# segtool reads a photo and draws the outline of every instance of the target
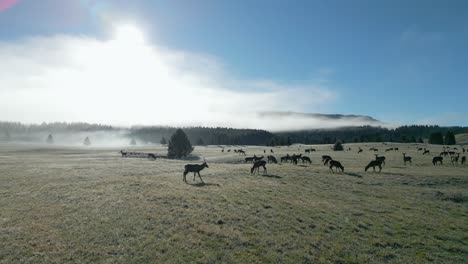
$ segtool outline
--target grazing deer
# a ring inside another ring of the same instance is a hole
[[[412,158],[410,156],[406,156],[406,153],[402,153],[403,155],[404,164],[405,166],[407,161],[408,162],[411,164],[412,164]]]
[[[310,149],[305,149],[305,153],[310,153]]]
[[[195,177],[197,173],[202,183],[204,183],[199,172],[205,168],[209,168],[205,160],[203,164],[189,164],[185,165],[185,170],[183,174],[183,180],[186,184],[187,183],[186,176],[189,172],[193,172],[194,174],[194,179],[192,180],[195,180]]]
[[[364,151],[359,147],[358,154]]]
[[[327,160],[331,160],[332,159],[331,156],[327,155],[323,155],[322,158],[322,162],[325,162]]]
[[[255,171],[256,170],[258,174],[259,172],[259,168],[262,167],[263,167],[264,171],[262,172],[266,173],[267,171],[266,165],[266,161],[262,160],[259,160],[254,163],[252,168],[251,169],[251,173],[252,175]]]
[[[340,168],[341,172],[344,172],[344,168],[340,162],[339,161],[331,160],[330,158],[329,162],[330,164],[329,168],[333,173],[333,167],[337,168],[336,169],[336,172],[338,172]]]
[[[395,151],[399,151],[399,148],[394,148]]]
[[[425,149],[423,153],[423,155],[430,154],[430,151],[426,149]]]
[[[224,153],[224,149],[223,149],[220,151]]]
[[[441,165],[443,165],[443,157],[439,156],[437,156],[433,158],[432,161],[433,165],[436,166],[437,166],[437,162],[438,163]]]
[[[417,151],[422,151],[424,149],[420,147],[419,148],[418,146]]]
[[[156,158],[155,154],[151,153],[150,153],[146,156],[150,159],[151,159],[155,160]]]
[[[128,157],[128,152],[124,152],[122,149],[120,152],[123,158],[124,157]]]
[[[252,157],[247,157],[243,160],[245,160],[245,163],[250,162],[254,162],[257,157],[255,155]]]
[[[288,154],[285,156],[281,157],[281,162],[287,162],[292,160],[290,155]]]
[[[270,152],[273,153],[274,153],[273,149],[270,149]]]
[[[463,156],[461,159],[461,165],[464,165],[466,162],[466,156]]]
[[[457,156],[452,156],[451,159],[452,164],[455,165],[455,164],[458,165],[459,157],[460,155],[459,152]]]
[[[375,154],[376,158],[375,160],[381,161],[382,164],[385,165],[385,161],[387,159],[383,156],[380,156],[379,158],[378,154]]]
[[[246,156],[246,154],[244,150],[241,149],[237,151],[239,153],[245,156]]]
[[[375,172],[375,167],[379,167],[379,172],[381,172],[382,168],[382,161],[380,160],[375,160],[371,161],[365,168],[366,173],[367,171],[370,167],[372,167],[374,172]]]
[[[255,162],[263,159],[264,157],[265,156],[258,157],[254,155],[253,160]]]
[[[395,150],[393,148],[389,148],[384,151],[386,152]]]
[[[310,164],[312,163],[310,158],[306,156],[302,156],[301,158],[303,163],[307,162],[306,161]]]
[[[270,155],[268,156],[267,157],[268,163],[276,163],[274,164],[278,163],[276,158],[274,156]]]

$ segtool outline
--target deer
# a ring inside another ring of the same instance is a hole
[[[340,162],[339,161],[331,160],[330,158],[329,162],[330,164],[329,168],[333,173],[333,167],[337,168],[336,169],[336,172],[338,172],[340,168],[341,172],[344,172],[344,168]]]
[[[463,156],[461,159],[461,165],[464,165],[466,162],[466,156]]]
[[[239,153],[245,156],[246,156],[246,154],[244,150],[241,149],[237,151]]]
[[[412,164],[412,158],[410,156],[406,156],[406,153],[402,153],[403,155],[404,164],[405,166],[407,161],[408,162],[411,164]]]
[[[331,156],[327,155],[323,155],[322,158],[322,162],[324,162],[328,159],[331,160],[332,159]]]
[[[194,179],[193,179],[194,181],[197,173],[202,183],[204,183],[199,172],[205,168],[209,168],[208,163],[207,165],[205,158],[203,164],[188,164],[184,166],[185,170],[183,174],[183,180],[186,184],[187,183],[186,176],[189,172],[193,172],[194,174]]]
[[[286,162],[291,161],[291,157],[288,153],[286,156],[281,157],[281,162]]]
[[[419,148],[418,146],[417,151],[422,151],[424,149],[420,147]]]
[[[148,159],[151,159],[155,160],[156,158],[155,154],[151,153],[150,153],[147,155]]]
[[[458,161],[459,161],[460,154],[458,152],[458,155],[454,156],[451,157],[451,161],[454,166],[455,164],[458,165]]]
[[[423,155],[430,154],[430,151],[426,149],[424,149]]]
[[[270,149],[270,152],[273,153],[274,153],[273,149]]]
[[[394,151],[399,151],[399,148],[394,148]]]
[[[266,161],[262,160],[259,160],[254,163],[252,168],[251,169],[251,174],[255,174],[254,173],[256,169],[257,173],[259,173],[259,168],[262,167],[263,167],[264,171],[262,172],[266,173],[267,171],[266,165]]]
[[[255,162],[263,159],[264,157],[265,156],[258,157],[254,155],[253,160]]]
[[[393,148],[389,148],[384,151],[386,152],[395,150]]]
[[[374,160],[370,162],[369,163],[365,168],[365,172],[367,172],[367,170],[371,167],[372,167],[374,172],[375,172],[375,167],[379,167],[379,172],[381,172],[382,168],[382,161],[380,160]]]
[[[432,162],[434,166],[437,166],[437,163],[442,166],[443,164],[443,157],[439,156],[435,156],[437,157],[433,157]]]
[[[122,149],[120,152],[123,158],[124,157],[128,157],[128,152],[124,152]]]
[[[382,164],[385,165],[385,160],[387,159],[383,156],[380,156],[379,158],[378,154],[375,154],[376,158],[375,160],[377,160],[381,161]]]
[[[310,165],[312,162],[310,158],[306,156],[302,156],[301,158],[303,163],[304,163],[307,161]]]
[[[359,146],[359,149],[357,153],[358,153],[358,154],[363,152],[363,148],[362,150]]]
[[[326,159],[325,158],[324,165],[325,166],[327,166],[332,159],[331,157]]]
[[[247,157],[243,160],[245,160],[245,163],[250,162],[254,162],[257,157],[255,155],[252,157]]]
[[[310,153],[310,149],[305,149],[305,153]]]
[[[274,164],[278,163],[276,158],[274,156],[270,155],[268,156],[267,157],[268,163],[276,163]]]

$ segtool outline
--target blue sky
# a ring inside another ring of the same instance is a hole
[[[263,80],[281,85],[306,87],[298,91],[307,96],[309,86],[330,92],[333,98],[324,103],[318,103],[314,100],[299,109],[284,107],[280,110],[295,110],[315,112],[369,115],[386,122],[400,124],[423,123],[434,123],[444,125],[468,125],[468,1],[301,1],[268,0],[245,1],[145,1],[23,0],[0,13],[0,41],[4,43],[17,43],[28,37],[65,35],[93,37],[97,39],[109,38],[109,27],[102,14],[110,14],[112,21],[130,21],[138,25],[144,33],[146,41],[160,47],[192,54],[201,54],[221,64],[223,75],[228,74],[230,80]],[[228,89],[236,90],[253,89],[242,85],[232,85]]]

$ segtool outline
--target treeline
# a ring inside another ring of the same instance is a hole
[[[40,124],[25,124],[18,122],[0,122],[0,129],[3,133],[18,134],[24,134],[41,132],[54,133],[80,132],[86,132],[118,130],[119,129],[108,125],[94,124],[87,123],[81,122],[74,123],[58,122],[48,123],[44,122]]]
[[[273,134],[265,130],[245,129],[222,128],[220,127],[215,128],[205,127],[187,127],[183,129],[192,144],[197,145],[267,145],[274,136]],[[173,127],[140,127],[138,128],[132,127],[130,135],[144,142],[151,143],[159,143],[162,138],[168,139],[178,129]]]
[[[407,143],[427,141],[430,139],[430,143],[441,144],[453,143],[452,134],[468,133],[468,127],[447,127],[420,125],[402,126],[394,129],[379,127],[368,126],[327,129],[273,133],[263,130],[245,129],[198,127],[187,127],[183,129],[191,143],[195,145],[267,145],[271,146],[288,145],[296,143],[309,144],[333,144],[339,141],[344,143],[371,142],[392,142]],[[118,131],[130,139],[136,139],[141,143],[155,144],[160,143],[163,138],[167,140],[178,129],[174,127],[154,126],[155,127],[136,126],[125,129],[99,124],[77,123],[46,123],[29,125],[12,122],[0,122],[0,140],[20,138],[18,135],[38,133],[69,133],[103,131]]]
[[[413,125],[409,126],[403,126],[393,129],[378,127],[367,126],[342,128],[336,129],[321,129],[305,131],[276,133],[274,138],[269,143],[269,145],[284,145],[288,142],[310,144],[332,144],[338,141],[346,143],[371,142],[395,142],[404,143],[423,142],[424,139],[428,139],[432,134],[439,133],[445,135],[449,132],[455,134],[468,133],[468,127],[446,127],[422,125]],[[436,140],[439,142],[440,138]]]

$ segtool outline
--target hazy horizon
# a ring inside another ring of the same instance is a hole
[[[453,0],[450,4],[419,2],[420,9],[408,9],[416,3],[395,2],[391,11],[385,2],[378,3],[360,2],[355,4],[368,11],[361,14],[345,3],[300,2],[286,5],[280,1],[260,1],[252,5],[206,2],[196,5],[179,2],[164,3],[144,1],[60,1],[46,0],[39,3],[31,1],[2,1],[0,8],[0,24],[16,26],[3,28],[0,32],[0,119],[32,123],[64,121],[98,123],[125,126],[137,125],[202,126],[264,129],[271,131],[311,129],[376,124],[362,118],[329,119],[298,116],[264,117],[263,112],[283,112],[345,114],[372,117],[391,127],[413,124],[423,124],[447,126],[468,126],[466,107],[467,90],[462,88],[468,83],[465,45],[468,41],[468,21],[461,10],[466,9],[466,3]],[[233,7],[239,12],[229,12]]]

